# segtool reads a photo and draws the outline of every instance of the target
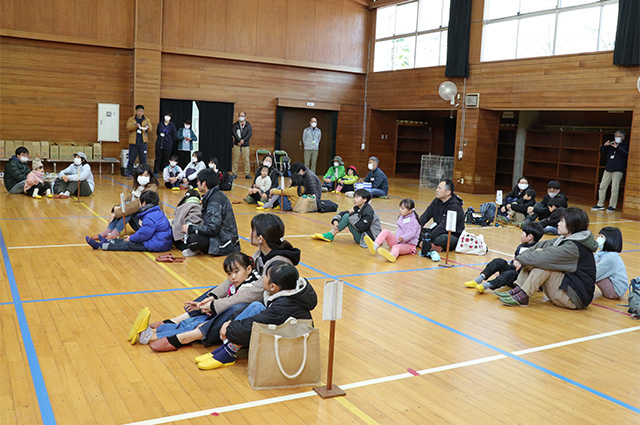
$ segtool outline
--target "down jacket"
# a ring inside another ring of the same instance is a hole
[[[207,191],[202,197],[202,209],[203,223],[199,225],[195,225],[189,226],[189,234],[197,234],[210,238],[208,254],[216,256],[225,256],[234,252],[240,251],[240,245],[238,235],[236,222],[231,203],[227,197],[219,190],[219,186],[215,186]]]
[[[169,221],[164,213],[158,205],[144,205],[138,212],[138,217],[142,223],[140,228],[134,234],[129,237],[130,242],[142,243],[148,251],[163,252],[170,250],[173,242],[171,228]]]

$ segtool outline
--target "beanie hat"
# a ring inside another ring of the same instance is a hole
[[[38,169],[38,168],[43,166],[41,159],[36,157],[36,158],[33,159],[32,164],[32,170],[34,170]]]
[[[87,157],[85,153],[81,151],[78,152],[73,155],[76,155],[82,158],[86,161],[87,159]]]

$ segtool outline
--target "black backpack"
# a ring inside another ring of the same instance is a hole
[[[234,177],[229,173],[225,171],[222,172],[222,177],[220,181],[219,186],[221,191],[228,191],[232,190],[232,188]]]
[[[318,212],[321,213],[332,212],[336,212],[338,208],[338,204],[332,201],[328,200],[318,200],[317,202]]]
[[[633,319],[640,319],[640,277],[631,280],[628,291],[628,311]]]

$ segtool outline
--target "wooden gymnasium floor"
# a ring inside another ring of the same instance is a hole
[[[96,176],[96,194],[79,202],[2,195],[1,214],[2,282],[0,289],[0,424],[261,424],[512,424],[640,423],[640,386],[638,382],[639,322],[632,321],[618,302],[599,298],[585,311],[562,310],[536,294],[529,308],[503,308],[491,292],[479,295],[461,284],[476,275],[485,263],[498,256],[510,257],[519,240],[520,231],[513,227],[470,230],[484,235],[491,252],[484,256],[452,255],[453,269],[442,269],[428,259],[404,256],[393,265],[355,245],[346,234],[330,244],[309,239],[308,234],[327,230],[331,214],[283,214],[288,239],[303,251],[299,270],[315,287],[321,302],[323,281],[335,276],[345,281],[343,318],[338,322],[334,381],[347,391],[347,398],[322,400],[307,388],[272,391],[253,391],[248,384],[246,360],[220,371],[199,371],[192,359],[208,350],[198,343],[171,353],[155,353],[145,346],[128,344],[126,334],[139,309],[148,305],[154,321],[180,314],[182,303],[223,279],[222,258],[195,257],[182,264],[158,264],[151,254],[92,251],[84,242],[84,237],[102,230],[111,205],[116,203],[127,182],[122,177]],[[630,278],[640,274],[639,223],[621,219],[620,214],[590,213],[593,232],[608,224],[621,227],[625,240],[623,257]],[[418,189],[412,180],[393,180],[390,200],[374,200],[373,204],[388,228],[394,229],[399,198],[413,197],[421,213],[434,196],[432,190]],[[234,204],[240,235],[248,238],[254,206]],[[322,321],[321,303],[313,315],[320,330],[323,370],[326,366],[328,323]],[[180,195],[161,190],[166,212],[171,216]],[[239,178],[230,199],[242,200],[248,181]],[[493,197],[462,195],[466,206],[477,206]],[[352,200],[330,194],[345,209]],[[243,239],[242,249],[250,254],[255,250]]]

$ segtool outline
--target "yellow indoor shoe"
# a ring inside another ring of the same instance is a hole
[[[261,201],[257,201],[257,203],[261,208],[264,204],[265,203]]]
[[[373,240],[367,235],[365,235],[364,238],[364,240],[369,250],[369,251],[372,255],[376,253],[376,247],[373,245],[375,244]]]
[[[485,288],[483,284],[478,284],[475,288],[478,293],[481,294],[484,292]]]
[[[177,192],[181,191],[180,190],[180,188],[178,187],[172,187],[172,191]]]
[[[265,208],[261,206],[256,207],[256,210],[263,211],[268,209],[269,208]]]
[[[232,366],[237,362],[235,361],[230,362],[226,363],[223,363],[211,357],[211,358],[198,363],[198,368],[202,370],[210,370],[227,367]]]
[[[469,288],[477,288],[475,287],[479,284],[473,280],[472,280],[465,282],[464,285]]]
[[[140,311],[133,324],[128,334],[127,339],[129,341],[131,340],[136,333],[136,330],[143,319],[145,315],[149,310],[147,306]]]
[[[386,259],[390,262],[393,263],[395,262],[397,258],[389,251],[383,248],[378,248],[377,252]]]
[[[208,359],[212,359],[213,357],[212,353],[210,352],[207,353],[199,356],[198,355],[195,359],[196,364],[198,364]]]
[[[135,329],[135,333],[131,340],[131,344],[134,345],[136,342],[141,332],[148,328],[149,324],[150,316],[151,312],[147,309],[147,310],[142,319],[138,325]]]

